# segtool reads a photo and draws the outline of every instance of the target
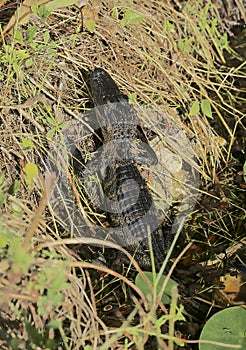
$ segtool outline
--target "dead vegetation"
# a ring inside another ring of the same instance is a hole
[[[188,222],[176,252],[182,251],[189,240],[195,242],[186,259],[186,263],[191,265],[216,259],[216,255],[224,251],[230,252],[236,243],[245,242],[245,183],[242,166],[245,143],[245,57],[231,49],[229,39],[235,25],[245,22],[244,8],[241,1],[212,2],[198,1],[139,1],[109,1],[94,1],[80,9],[76,7],[64,7],[44,16],[32,14],[28,22],[17,26],[2,39],[0,57],[0,79],[1,83],[0,104],[0,141],[1,153],[0,196],[1,210],[0,229],[2,233],[0,270],[1,330],[2,349],[29,349],[35,343],[35,349],[129,349],[158,348],[150,336],[155,336],[162,349],[179,348],[165,335],[178,336],[171,321],[162,328],[153,320],[157,307],[165,313],[165,308],[158,299],[151,306],[138,289],[130,298],[131,281],[105,267],[87,263],[80,254],[81,239],[64,232],[47,203],[48,194],[44,190],[44,181],[48,181],[51,192],[54,179],[45,173],[44,163],[55,136],[62,132],[66,122],[78,117],[92,105],[86,79],[90,71],[97,67],[102,67],[109,72],[125,94],[132,96],[136,106],[151,106],[171,115],[187,134],[199,157],[201,180],[198,204]],[[30,162],[38,167],[38,176],[33,183],[27,179],[26,166]],[[214,283],[199,274],[203,286]],[[230,66],[228,57],[235,57],[237,64]],[[196,287],[199,279],[195,273],[192,282]],[[243,260],[235,253],[232,262]],[[207,109],[202,107],[202,101],[206,101]],[[107,272],[112,278],[104,279]],[[155,130],[161,135],[163,130]]]

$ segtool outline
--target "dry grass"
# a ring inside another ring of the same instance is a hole
[[[61,242],[61,236],[67,237],[48,208],[44,208],[46,200],[43,184],[43,165],[53,138],[46,135],[52,129],[56,135],[60,130],[59,125],[79,116],[87,107],[90,97],[84,76],[96,67],[102,67],[110,73],[121,89],[127,95],[137,93],[135,105],[145,105],[157,108],[172,116],[192,141],[198,155],[202,182],[201,196],[220,202],[224,198],[236,209],[230,218],[233,228],[246,212],[242,207],[241,195],[233,194],[241,189],[226,177],[223,181],[218,178],[231,161],[235,136],[243,124],[245,113],[245,87],[235,86],[234,81],[245,78],[245,62],[236,68],[228,68],[225,63],[224,52],[230,50],[223,33],[231,33],[231,27],[244,17],[241,2],[237,1],[237,7],[228,0],[228,9],[232,6],[229,18],[219,0],[213,5],[207,5],[204,1],[170,2],[155,1],[117,2],[109,1],[94,1],[83,15],[84,30],[81,31],[81,13],[75,6],[58,10],[42,21],[34,15],[27,24],[18,27],[24,38],[29,27],[37,25],[37,33],[32,42],[17,43],[10,33],[3,41],[0,55],[1,105],[0,120],[1,174],[5,174],[1,186],[3,201],[1,219],[3,232],[12,231],[18,244],[24,244],[21,260],[31,256],[30,267],[16,270],[16,266],[21,263],[13,258],[2,259],[0,263],[0,277],[2,309],[2,318],[18,319],[19,324],[29,321],[42,333],[50,320],[63,321],[63,327],[59,324],[49,329],[49,336],[60,339],[60,349],[85,349],[86,344],[90,344],[92,349],[142,349],[149,336],[154,334],[158,339],[161,348],[168,349],[165,334],[161,334],[153,319],[157,305],[147,305],[133,296],[134,307],[129,315],[125,317],[118,310],[114,316],[122,321],[121,327],[107,326],[98,313],[98,304],[107,305],[100,300],[100,294],[105,288],[104,273],[109,273],[117,280],[121,280],[123,287],[131,282],[108,269],[83,262],[75,247],[80,245],[82,240],[73,238],[73,248]],[[203,223],[203,212],[196,217],[187,238],[193,238],[196,231],[203,231],[208,240],[217,233],[217,243],[227,243],[227,249],[236,239],[241,240],[241,233],[229,236],[227,220],[221,227],[224,214],[216,207],[218,215],[216,221],[210,212],[212,222],[208,229]],[[43,287],[48,290],[52,279],[56,279],[59,274],[64,276],[52,297],[62,294],[64,298],[50,306],[45,297],[46,293],[40,285],[41,272],[44,274]],[[34,162],[39,168],[39,177],[33,188],[28,188],[24,178],[24,169],[27,162]],[[207,99],[211,106],[214,119],[210,119],[201,112],[191,116],[190,111],[193,101]],[[143,15],[144,19],[139,23],[122,26],[119,22],[128,7]],[[19,349],[27,348],[29,335],[21,328],[14,333],[20,340]],[[94,18],[96,26],[93,34],[85,30],[89,18]],[[10,192],[9,188],[15,181],[19,181],[19,190]],[[139,311],[140,322],[134,327],[130,324]],[[209,194],[209,188],[219,183],[217,190]],[[50,37],[47,43],[44,42],[43,33],[49,33]],[[33,141],[29,149],[25,147],[25,139]],[[32,66],[26,67],[26,60],[33,57]],[[92,278],[92,270],[102,271]],[[217,20],[217,28],[212,26],[212,19]],[[210,125],[221,125],[216,130]],[[162,134],[162,130],[157,128],[157,133]],[[23,49],[28,57],[19,57],[24,54]],[[40,312],[44,302],[45,310]],[[129,298],[126,291],[125,302]],[[33,241],[29,247],[29,238]]]

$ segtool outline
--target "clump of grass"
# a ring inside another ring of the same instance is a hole
[[[21,326],[14,339],[8,338],[2,345],[23,348],[36,345],[42,348],[91,349],[117,349],[142,348],[153,335],[163,349],[174,348],[174,323],[183,314],[177,307],[177,294],[173,293],[173,303],[168,315],[155,313],[159,306],[164,313],[163,305],[157,303],[149,312],[144,296],[132,297],[134,306],[126,315],[119,310],[124,302],[128,307],[130,303],[127,294],[121,293],[115,308],[115,318],[122,323],[119,327],[107,326],[107,319],[100,317],[98,311],[104,289],[105,272],[121,281],[122,291],[131,281],[106,268],[83,262],[76,249],[82,242],[75,236],[70,247],[62,238],[70,237],[70,233],[63,229],[48,207],[48,199],[42,186],[42,178],[45,172],[44,164],[51,145],[72,118],[77,118],[86,110],[90,97],[84,76],[97,65],[109,71],[124,93],[136,97],[135,104],[151,106],[171,115],[191,139],[198,155],[202,182],[200,199],[216,200],[216,217],[206,207],[207,217],[205,223],[203,210],[198,213],[186,234],[188,240],[195,237],[198,232],[209,243],[213,237],[213,248],[220,243],[228,247],[243,236],[240,230],[234,228],[245,216],[241,190],[234,180],[228,180],[231,171],[232,149],[238,129],[242,127],[245,110],[239,110],[237,102],[246,103],[240,94],[243,89],[234,84],[234,79],[245,78],[243,64],[235,69],[227,68],[224,56],[225,51],[230,51],[228,35],[231,30],[231,23],[223,9],[218,10],[217,4],[191,0],[178,5],[174,1],[164,5],[161,1],[131,3],[106,1],[99,5],[91,5],[81,13],[75,6],[57,10],[48,16],[33,15],[27,24],[16,25],[13,32],[4,37],[0,49],[1,111],[0,118],[1,172],[0,181],[1,229],[0,247],[1,259],[1,309],[4,322],[17,320]],[[243,15],[239,3],[232,19],[236,23]],[[27,179],[26,164],[35,164],[35,172],[29,170],[29,183]],[[162,331],[167,324],[170,328],[169,339]],[[92,281],[92,270],[103,271]],[[226,202],[228,206],[222,212],[220,205]],[[160,135],[164,132],[157,126],[155,132]],[[231,225],[236,231],[231,238]],[[138,314],[139,322],[131,322]],[[219,123],[220,129],[212,128]],[[148,123],[143,117],[143,125]],[[233,194],[240,190],[240,195]]]

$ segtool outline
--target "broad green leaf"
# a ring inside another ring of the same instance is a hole
[[[19,69],[19,65],[18,67],[19,62],[30,57],[29,52],[28,54],[26,50],[18,49],[13,49],[13,50],[8,46],[6,46],[5,49],[5,54],[1,56],[0,60],[5,63],[5,62],[9,63],[11,61],[13,65],[17,65],[18,71]]]
[[[32,42],[32,41],[35,36],[38,29],[38,27],[36,26],[32,26],[28,28],[26,32],[26,38],[28,43]]]
[[[235,307],[231,307],[218,312],[209,319],[205,325],[201,333],[200,338],[204,343],[199,343],[199,350],[231,350],[233,349],[232,345],[240,346],[239,348],[243,350],[246,349],[246,310],[241,307],[237,306]],[[209,344],[204,341],[210,341],[221,343],[219,344]],[[228,344],[226,347],[222,344]]]
[[[183,39],[179,39],[178,44],[178,46],[183,52],[185,44]]]
[[[24,151],[26,152],[30,151],[35,147],[31,139],[29,138],[25,138],[21,143],[21,145]]]
[[[19,49],[15,49],[17,50],[13,50],[13,58],[11,58],[17,60],[15,61],[19,63],[21,61],[30,57],[30,54],[25,50]]]
[[[95,29],[95,26],[96,24],[94,20],[87,20],[85,24],[86,29],[91,33],[94,33]]]
[[[17,180],[13,182],[13,183],[9,188],[8,193],[12,195],[14,195],[19,191],[21,183],[20,180]]]
[[[32,10],[33,14],[38,15],[39,8],[38,4],[33,4],[31,7],[31,12]]]
[[[13,202],[12,202],[8,205],[10,205],[11,210],[13,217],[19,218],[17,217],[19,217],[23,214],[23,210],[21,204]]]
[[[164,304],[168,304],[171,302],[172,288],[179,285],[174,281],[175,280],[169,279],[165,290],[163,294],[161,299]],[[140,274],[139,273],[136,277],[135,282],[136,286],[142,291],[144,295],[148,298],[152,296],[152,294],[148,287],[146,283],[142,278]],[[165,280],[166,276],[162,275],[160,279],[158,284],[156,288],[157,294],[161,291],[162,286]],[[153,285],[153,274],[152,272],[144,271],[145,276],[148,278],[152,285]]]
[[[144,18],[144,15],[141,14],[129,8],[127,8],[127,9],[124,16],[120,22],[121,26],[124,26],[134,24],[141,22]]]
[[[21,271],[26,274],[34,260],[33,256],[29,253],[27,252],[25,247],[20,243],[22,243],[20,238],[18,237],[13,237],[13,238],[9,243],[9,256],[13,264],[13,268],[15,272],[17,272]]]
[[[201,102],[201,109],[205,116],[210,117],[208,118],[212,118],[212,114],[211,105],[209,101],[205,99],[204,98]]]
[[[228,35],[229,34],[225,33],[220,37],[219,42],[219,46],[221,50],[226,49],[228,49],[229,45]]]
[[[46,116],[46,120],[50,126],[57,126],[57,123],[54,117],[52,116],[53,117]]]
[[[56,131],[56,130],[57,129],[53,128],[49,130],[46,135],[47,138],[50,139],[55,135]]]
[[[43,316],[46,312],[47,308],[47,304],[51,305],[56,306],[57,304],[55,300],[53,300],[53,296],[49,295],[43,295],[43,296],[39,298],[38,305],[38,309],[39,313]]]
[[[171,32],[173,30],[174,26],[175,25],[167,20],[165,20],[164,23],[163,27],[163,31],[164,33],[167,32]]]
[[[13,235],[12,231],[8,229],[8,228],[4,226],[2,221],[0,217],[0,233],[1,231],[0,238],[0,248],[4,248],[9,242],[12,242],[13,236]]]
[[[44,31],[43,37],[44,43],[47,44],[50,39],[50,35],[48,31],[46,31],[45,33]]]
[[[189,37],[191,38],[179,39],[178,43],[178,47],[184,52],[189,53],[191,51],[192,47],[192,45],[194,41],[193,37]]]
[[[129,95],[128,94],[129,102],[131,105],[135,100],[136,102],[137,94],[135,92],[133,93]]]
[[[92,347],[90,345],[86,345],[84,348],[84,350],[92,350]]]
[[[72,5],[76,5],[78,6],[79,1],[77,0],[56,0],[52,1],[49,1],[49,2],[45,4],[46,8],[49,12],[53,11],[59,8],[67,7]]]
[[[5,248],[8,242],[7,237],[2,234],[0,236],[0,248]]]
[[[54,319],[50,321],[49,320],[48,326],[51,328],[58,329],[62,327],[62,321],[60,320]]]
[[[34,163],[30,162],[31,163],[27,163],[24,170],[25,172],[25,179],[26,183],[30,189],[33,187],[33,182],[38,176],[38,168]]]
[[[23,36],[21,31],[17,30],[16,29],[14,37],[15,39],[15,43],[23,44],[24,42]]]
[[[198,114],[200,109],[200,105],[198,100],[197,100],[195,101],[194,101],[190,109],[190,111],[189,115],[192,116],[196,115]]]
[[[36,13],[41,19],[45,20],[49,16],[51,12],[47,9],[46,4],[40,6],[38,6],[37,9],[34,10],[38,11]],[[32,8],[33,10],[33,7]]]
[[[25,61],[25,65],[27,68],[32,66],[34,61],[32,57],[30,58]]]

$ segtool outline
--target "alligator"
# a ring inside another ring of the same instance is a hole
[[[90,87],[103,140],[103,145],[100,151],[96,152],[95,159],[86,171],[86,177],[95,172],[100,179],[102,191],[96,191],[99,198],[100,206],[104,208],[109,220],[110,226],[116,230],[115,238],[117,243],[124,245],[143,269],[147,270],[151,269],[149,240],[151,237],[151,244],[156,268],[159,269],[171,244],[171,238],[160,221],[160,215],[154,203],[151,192],[139,169],[140,164],[152,165],[158,162],[155,152],[150,146],[146,137],[140,126],[140,122],[133,105],[129,103],[127,96],[121,93],[117,85],[108,73],[103,68],[96,68],[90,75]]]

